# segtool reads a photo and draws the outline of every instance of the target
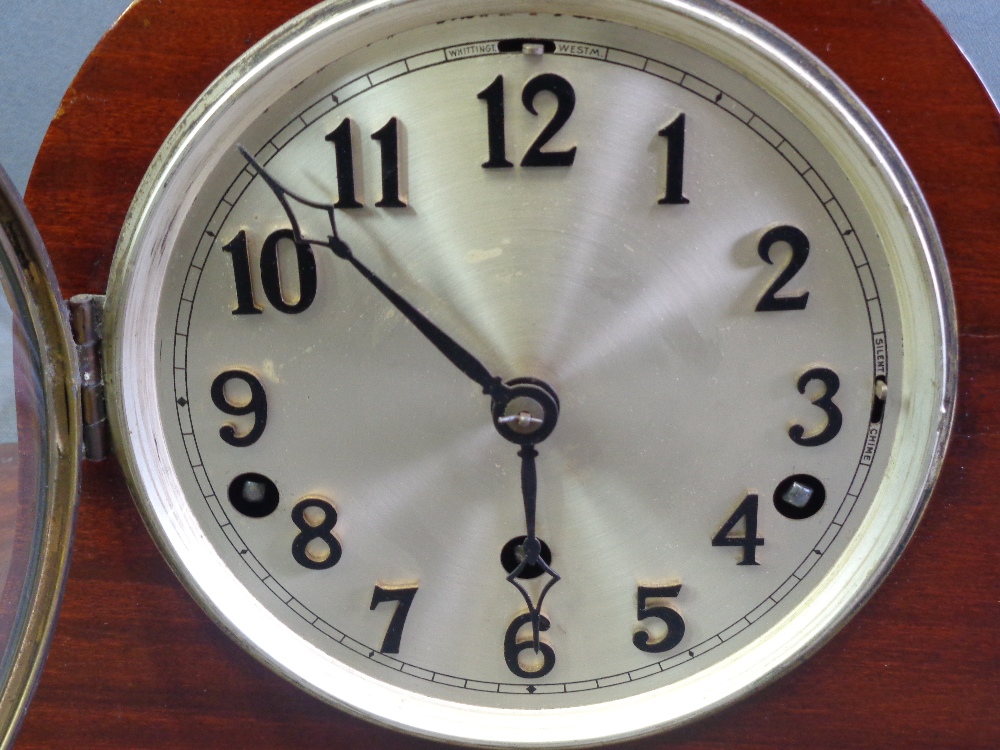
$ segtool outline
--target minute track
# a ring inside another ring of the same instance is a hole
[[[559,685],[569,686],[563,688],[571,691],[582,689],[582,684],[572,683],[544,683],[540,682],[536,686],[540,694],[544,694],[546,686],[550,685],[554,686]],[[617,680],[617,675],[608,675],[607,681],[603,678],[599,678],[597,682],[588,689],[598,689],[606,686],[609,687]],[[626,673],[620,673],[620,675],[629,675],[628,679],[631,681],[646,676],[644,668],[640,668]],[[700,645],[696,644],[690,649],[697,657],[707,651],[705,645]],[[682,654],[677,654],[677,664],[681,663],[692,658],[686,651]],[[470,689],[481,689],[470,684],[465,687]],[[494,683],[498,686],[502,684],[506,685],[508,683]],[[517,683],[511,683],[512,687]],[[670,666],[674,666],[672,661]],[[730,631],[727,627],[726,632]],[[661,665],[660,670],[664,667]]]

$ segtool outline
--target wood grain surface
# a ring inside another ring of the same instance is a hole
[[[932,207],[950,262],[961,327],[961,386],[955,433],[944,471],[923,522],[893,573],[864,609],[820,652],[779,681],[743,702],[679,731],[630,744],[630,748],[998,748],[1000,738],[1000,517],[1000,211],[1000,120],[986,93],[945,30],[918,0],[745,0],[745,5],[802,42],[840,75],[882,122],[907,159]],[[86,466],[74,556],[61,616],[43,677],[16,746],[22,750],[265,748],[430,748],[438,746],[372,726],[308,697],[254,661],[209,620],[178,583],[152,543],[126,490],[119,467],[113,460]],[[310,5],[306,0],[138,0],[99,45],[72,84],[44,142],[25,197],[51,253],[64,295],[104,291],[115,240],[133,193],[160,142],[194,98],[228,63],[276,25]]]

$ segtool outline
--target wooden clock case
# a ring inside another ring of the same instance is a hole
[[[925,517],[894,571],[862,611],[812,659],[748,699],[681,730],[628,744],[629,748],[1000,748],[1000,603],[1000,170],[1000,120],[988,94],[942,26],[920,0],[743,0],[742,4],[797,39],[833,69],[868,106],[902,151],[931,205],[950,263],[960,325],[960,396],[949,456]],[[115,460],[85,465],[75,545],[63,606],[47,664],[16,745],[23,750],[250,748],[431,748],[439,745],[379,728],[318,702],[256,663],[210,621],[170,571],[144,527]],[[229,63],[270,30],[312,4],[307,0],[137,0],[95,49],[69,89],[42,145],[25,197],[52,257],[63,295],[104,292],[115,243],[131,198],[162,140],[194,99]]]

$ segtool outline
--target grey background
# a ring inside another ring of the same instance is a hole
[[[103,34],[129,5],[129,0],[0,0],[0,164],[4,165],[16,186],[23,192],[35,157],[49,122],[78,68]],[[1000,0],[924,0],[941,18],[980,73],[996,100],[1000,98]]]

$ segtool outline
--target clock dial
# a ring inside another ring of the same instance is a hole
[[[115,430],[134,436],[125,458],[142,507],[162,546],[201,601],[254,652],[313,693],[412,731],[470,741],[558,743],[631,735],[683,720],[744,692],[818,643],[853,610],[885,572],[917,518],[950,421],[949,309],[935,237],[903,168],[872,124],[809,63],[781,63],[761,42],[787,44],[757,26],[748,33],[683,4],[571,15],[514,13],[456,18],[446,3],[416,3],[365,18],[323,7],[268,42],[272,57],[235,69],[196,105],[160,154],[125,232],[112,283],[111,387],[123,397]]]

